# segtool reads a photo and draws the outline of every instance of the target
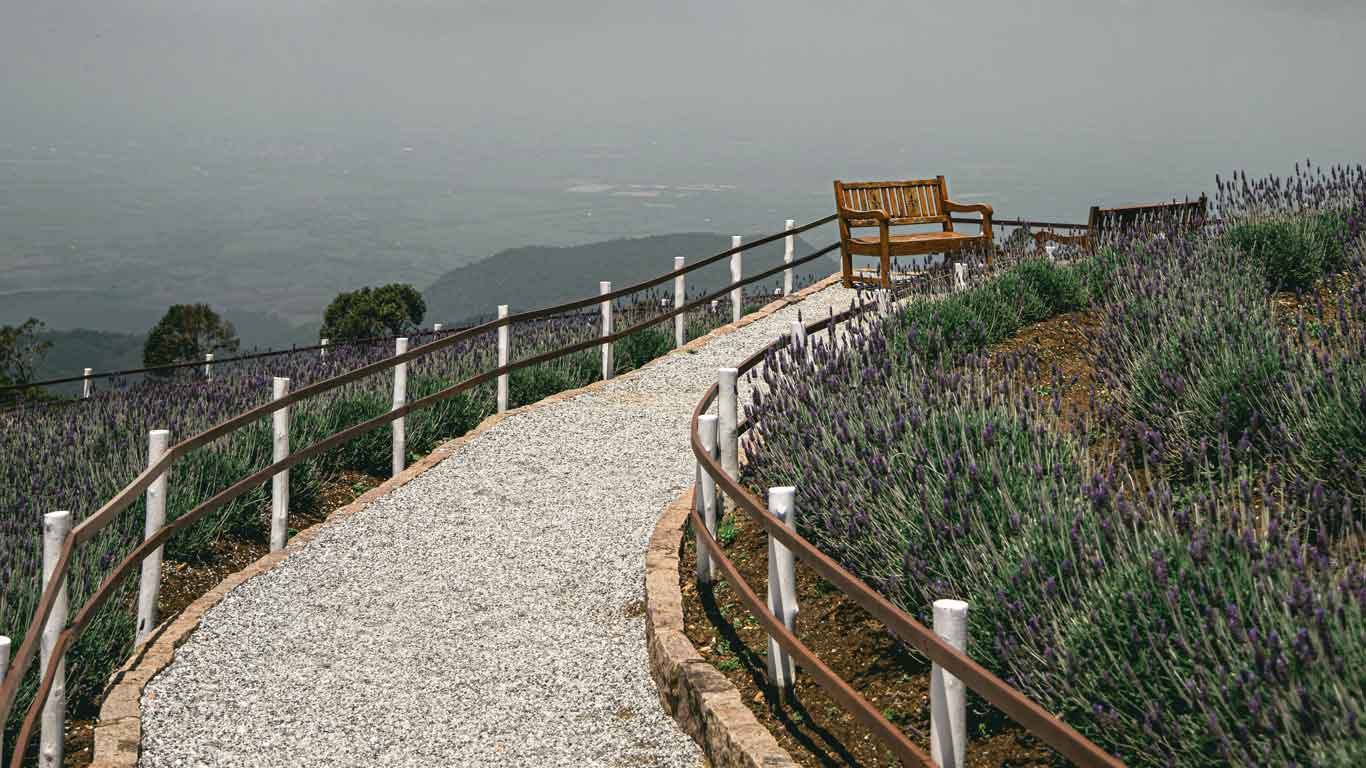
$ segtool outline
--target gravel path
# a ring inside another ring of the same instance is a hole
[[[799,308],[808,320],[847,308],[854,292],[835,286],[687,354],[670,356],[603,389],[507,418],[423,475],[323,533],[272,571],[248,581],[211,610],[168,668],[148,685],[143,698],[143,766],[531,765],[538,766],[700,766],[700,751],[661,709],[649,672],[641,612],[646,545],[661,509],[691,481],[694,466],[687,441],[688,416],[720,366],[732,366],[785,331]]]

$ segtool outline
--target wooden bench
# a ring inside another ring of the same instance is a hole
[[[1085,234],[1067,235],[1048,230],[1040,231],[1033,234],[1036,250],[1044,250],[1048,242],[1069,245],[1089,250],[1107,235],[1146,226],[1181,229],[1197,228],[1205,223],[1208,209],[1208,198],[1202,194],[1198,200],[1173,201],[1168,203],[1146,204],[1107,208],[1092,205]]]
[[[843,285],[851,288],[856,281],[891,287],[891,261],[893,257],[957,252],[972,247],[982,246],[989,266],[992,247],[992,206],[985,204],[959,204],[947,198],[945,179],[943,175],[930,179],[872,182],[834,182],[841,246]],[[954,231],[951,214],[956,212],[979,213],[981,217],[981,234],[966,234]],[[852,259],[854,255],[876,256],[880,261],[880,275],[874,278],[853,274]],[[892,235],[889,230],[893,226],[942,224],[942,231],[919,232]],[[852,228],[878,227],[877,236],[851,237]]]

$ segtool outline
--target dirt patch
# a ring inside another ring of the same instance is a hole
[[[778,697],[766,684],[767,636],[722,580],[711,589],[699,589],[694,579],[696,565],[693,536],[686,535],[680,571],[686,634],[703,657],[731,681],[759,720],[798,763],[805,766],[876,766],[899,765],[889,750],[866,728],[806,675],[799,673],[791,698]],[[929,662],[894,640],[882,624],[800,563],[798,567],[798,637],[833,670],[925,750],[929,750]],[[966,765],[977,767],[1053,765],[1054,755],[1022,730],[988,709],[969,712],[971,734]],[[764,595],[767,576],[767,541],[762,529],[740,512],[731,517],[734,533],[725,550],[751,588]]]

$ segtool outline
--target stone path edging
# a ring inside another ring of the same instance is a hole
[[[692,501],[691,489],[667,506],[650,540],[646,558],[646,633],[651,669],[664,708],[700,746],[714,768],[769,768],[798,765],[764,725],[760,724],[732,683],[701,656],[685,634],[680,583],[681,546]]]
[[[111,677],[94,731],[92,768],[136,768],[140,756],[142,732],[141,699],[145,685],[174,660],[176,649],[194,633],[203,615],[243,582],[270,570],[318,536],[325,526],[345,519],[445,460],[462,446],[496,426],[499,422],[527,410],[559,402],[606,387],[606,381],[597,381],[580,388],[565,391],[521,407],[487,417],[469,433],[446,442],[395,476],[291,538],[284,550],[268,554],[225,579],[173,617],[160,624]],[[616,379],[626,378],[671,355],[687,354],[713,339],[748,325],[841,281],[838,272],[789,296],[780,298],[730,324],[724,325]],[[673,576],[677,590],[677,566]]]

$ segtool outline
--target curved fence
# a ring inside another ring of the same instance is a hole
[[[794,344],[806,344],[806,334],[828,329],[833,344],[835,327],[881,305],[868,302],[806,326],[794,321],[793,331],[747,358],[735,369],[723,369],[718,383],[711,386],[696,406],[691,422],[691,445],[699,467],[690,519],[698,546],[698,577],[706,582],[709,563],[715,563],[741,603],[768,635],[770,682],[782,688],[791,685],[791,667],[784,671],[783,655],[787,655],[849,713],[866,725],[905,765],[928,766],[939,765],[803,643],[795,634],[795,585],[780,574],[794,556],[880,622],[896,638],[914,648],[1016,722],[1029,733],[1077,765],[1119,768],[1124,764],[907,614],[795,532],[790,489],[772,489],[768,506],[738,482],[738,438],[750,425],[738,421],[735,385],[739,378],[756,367],[767,356]],[[722,498],[729,498],[737,511],[743,509],[769,536],[769,601],[754,593],[716,540],[716,511]],[[932,743],[946,738],[932,723]],[[716,402],[718,414],[706,413]]]
[[[62,739],[63,697],[52,695],[64,670],[63,657],[103,605],[142,562],[160,550],[167,540],[199,519],[289,469],[364,434],[394,422],[397,447],[404,416],[521,369],[600,346],[608,363],[612,343],[728,296],[737,320],[742,311],[742,288],[823,257],[839,248],[837,242],[799,258],[792,258],[791,239],[782,265],[741,278],[740,253],[832,223],[832,215],[740,245],[685,266],[676,260],[676,269],[649,280],[612,291],[606,282],[600,295],[541,309],[511,314],[454,332],[388,358],[279,396],[173,445],[116,494],[77,525],[45,543],[45,583],[31,621],[0,686],[0,724],[7,719],[19,689],[42,645],[44,663],[36,694],[26,713],[11,752],[10,768],[20,768],[39,717],[51,699],[58,710],[56,718],[43,717],[43,741]],[[66,577],[75,549],[91,540],[148,490],[186,453],[283,411],[290,406],[368,376],[395,369],[396,381],[404,376],[406,363],[491,331],[503,332],[514,323],[540,320],[601,305],[604,319],[602,336],[503,364],[411,402],[395,402],[392,410],[339,431],[307,447],[279,457],[273,463],[225,488],[168,524],[160,526],[112,568],[89,599],[66,622]],[[677,297],[673,309],[615,332],[610,321],[613,301],[674,280]],[[681,277],[730,257],[732,282],[723,288],[686,303],[680,297]],[[401,451],[395,450],[395,471],[402,470]]]

